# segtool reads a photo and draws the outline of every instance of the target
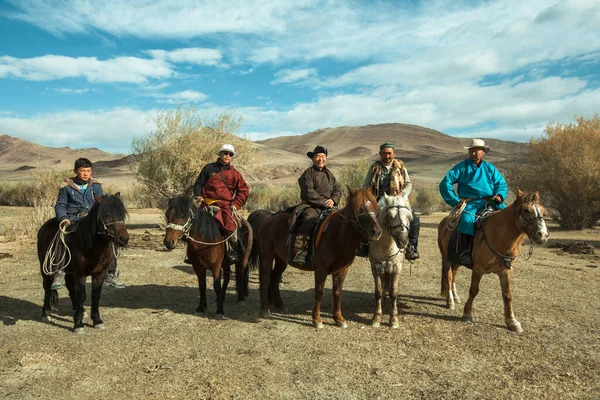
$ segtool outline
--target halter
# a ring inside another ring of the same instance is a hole
[[[533,242],[529,234],[526,230],[527,226],[533,222],[538,221],[545,221],[543,217],[540,212],[535,200],[530,201],[522,204],[520,208],[526,204],[532,203],[537,215],[533,217],[529,218],[525,220],[519,211],[519,218],[523,222],[523,226],[519,228],[519,231],[526,233],[531,243],[528,253],[528,256],[523,259],[527,260],[530,258],[533,252]],[[490,250],[496,255],[503,258],[506,269],[511,269],[512,261],[518,257],[518,254],[514,256],[503,255],[494,250],[489,243],[485,234],[485,227],[482,222],[482,232],[483,238],[487,245]]]
[[[117,224],[122,224],[126,223],[122,220],[112,222],[108,223],[104,222],[105,221],[101,219],[100,221],[102,222],[103,228],[104,228],[102,232],[98,232],[98,234],[105,235],[109,236],[116,240],[118,238],[113,234],[112,234],[108,227],[109,226]]]
[[[388,226],[388,231],[391,235],[391,231],[399,227],[404,228],[408,231],[410,230],[410,226],[401,223],[398,225],[392,225]],[[412,211],[409,207],[400,205],[392,205],[388,207],[387,206],[386,211],[390,208],[394,208],[398,209],[398,215],[400,215],[400,209],[407,209],[410,213],[411,211],[411,218],[412,216]],[[386,217],[387,219],[387,214]]]
[[[185,239],[189,237],[189,232],[191,228],[193,220],[195,216],[195,215],[192,209],[190,209],[190,216],[185,224],[183,225],[172,223],[168,223],[165,228],[166,229],[171,229],[177,231],[181,231],[182,233],[182,239]]]

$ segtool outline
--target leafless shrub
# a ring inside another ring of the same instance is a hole
[[[597,153],[600,146],[600,118],[597,114],[589,120],[578,116],[573,123],[567,125],[551,122],[546,126],[544,135],[538,139],[531,139],[527,165],[512,167],[507,173],[508,181],[513,190],[517,187],[523,190],[540,190],[544,203],[552,212],[562,227],[569,229],[581,229],[591,227],[600,219],[600,197],[597,192],[600,187],[600,158]]]

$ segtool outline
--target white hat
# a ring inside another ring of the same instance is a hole
[[[483,148],[485,152],[486,153],[488,153],[490,151],[490,147],[485,145],[485,143],[483,140],[479,139],[472,139],[470,144],[468,147],[464,147],[465,149],[478,148]]]
[[[233,158],[237,158],[238,156],[238,155],[235,151],[233,145],[229,144],[223,144],[220,149],[216,152],[216,155],[219,156],[222,151],[228,151],[234,153]]]

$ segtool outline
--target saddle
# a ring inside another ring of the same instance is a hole
[[[320,238],[323,233],[326,232],[329,225],[330,217],[335,212],[331,209],[326,209],[321,211],[315,221],[307,246],[307,256],[304,265],[307,266],[312,266],[313,262],[313,256],[318,244]],[[290,221],[288,239],[286,243],[288,248],[288,258],[287,263],[289,264],[293,263],[294,255],[294,244],[298,233],[297,229],[301,222],[301,218],[299,218],[304,210],[310,206],[306,204],[301,204],[295,208]],[[300,210],[296,215],[296,210]]]
[[[461,238],[462,236],[458,229],[454,229],[448,243],[448,251],[447,258],[450,263],[455,264],[461,264],[460,259],[460,255],[467,250],[466,247],[471,243],[462,243]],[[497,211],[495,205],[491,203],[487,203],[476,212],[475,233],[482,228],[485,219]],[[471,269],[473,267],[466,266]]]

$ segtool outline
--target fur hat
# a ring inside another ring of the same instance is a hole
[[[322,153],[326,155],[326,157],[328,153],[327,149],[322,146],[318,145],[317,145],[311,153],[310,150],[307,154],[308,157],[312,159],[316,153],[317,154]]]
[[[484,141],[480,139],[472,139],[471,142],[468,147],[463,147],[466,149],[476,148],[480,148],[484,149],[485,153],[487,153],[490,151],[490,147],[486,145]]]
[[[223,144],[220,149],[216,152],[217,157],[218,156],[222,155],[220,153],[224,151],[227,151],[233,153],[233,158],[237,158],[238,156],[238,155],[235,151],[233,145],[229,144]]]

